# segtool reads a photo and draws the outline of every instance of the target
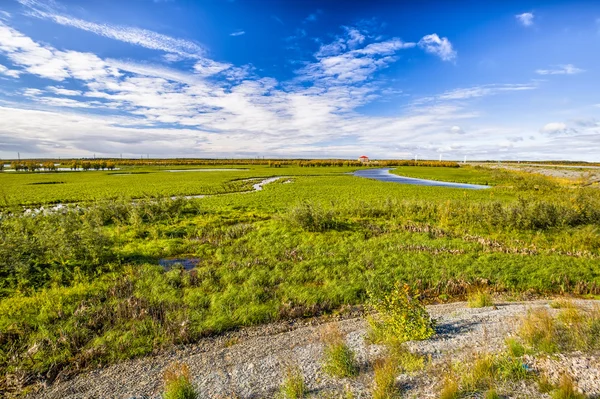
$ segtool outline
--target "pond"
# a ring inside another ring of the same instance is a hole
[[[356,171],[352,174],[355,176],[377,180],[387,182],[392,182],[404,184],[445,187],[469,189],[483,189],[490,188],[490,186],[482,185],[438,181],[423,179],[406,177],[400,176],[390,173],[391,168],[378,168],[376,169],[365,169]]]

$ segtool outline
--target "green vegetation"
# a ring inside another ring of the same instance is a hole
[[[586,396],[576,391],[575,386],[572,379],[568,375],[564,374],[562,377],[559,385],[551,394],[552,399],[586,399]]]
[[[193,385],[192,386],[189,369],[185,364],[174,363],[167,369],[164,375],[164,388],[163,399],[197,399],[198,395]]]
[[[577,350],[587,352],[600,349],[600,309],[584,309],[571,304],[560,311],[557,318],[553,317],[547,309],[542,308],[529,312],[522,322],[519,333],[526,345],[536,352],[548,353],[565,352]]]
[[[355,166],[317,167],[251,165],[240,171],[168,173],[155,166],[128,167],[116,172],[0,173],[0,195],[5,206],[0,214],[0,392],[22,390],[24,386],[52,381],[54,377],[160,351],[230,329],[288,318],[320,315],[349,305],[368,303],[370,292],[383,318],[409,314],[407,321],[395,321],[381,331],[384,338],[388,328],[403,340],[424,338],[433,331],[418,301],[432,298],[463,299],[474,285],[490,291],[590,294],[600,294],[600,239],[600,191],[590,188],[570,188],[550,179],[507,173],[504,182],[488,190],[469,190],[384,183],[345,174]],[[169,198],[175,195],[244,191],[262,177],[287,176],[251,194],[230,194],[190,200]],[[18,204],[97,200],[57,211],[24,214]],[[566,347],[597,346],[587,338],[597,325],[581,322],[581,331]],[[193,270],[158,266],[161,259],[194,258],[197,264]],[[450,173],[464,168],[416,168],[419,173]],[[473,168],[472,175],[489,172]],[[129,197],[142,197],[133,203]]]
[[[301,399],[305,397],[307,393],[307,389],[302,372],[298,366],[288,366],[286,370],[284,379],[280,387],[279,395],[281,399]]]
[[[368,319],[372,332],[373,337],[378,341],[394,345],[398,345],[407,341],[428,339],[435,333],[434,326],[435,324],[418,298],[419,294],[413,290],[408,284],[403,284],[397,283],[394,287],[391,292],[378,295],[371,295],[371,305],[378,314]]]
[[[484,397],[498,397],[489,395],[497,395],[496,390],[496,386],[500,383],[508,381],[519,381],[531,377],[531,373],[527,369],[523,363],[521,358],[515,357],[509,353],[493,354],[484,354],[477,355],[472,359],[467,362],[454,364],[451,371],[446,377],[440,393],[440,397],[449,399],[454,398],[467,397],[474,393],[484,393]]]
[[[491,306],[494,306],[493,298],[492,297],[488,290],[484,289],[476,289],[468,294],[468,306],[472,308],[479,308]]]
[[[383,359],[377,362],[374,366],[374,374],[372,391],[371,392],[373,399],[395,399],[401,397],[401,391],[396,383],[397,369],[395,362],[390,358],[386,359]]]
[[[323,371],[330,376],[343,378],[348,377],[353,377],[358,375],[359,370],[356,362],[354,353],[345,342],[344,338],[339,329],[336,325],[329,325],[323,333],[322,339],[325,345],[323,360]]]

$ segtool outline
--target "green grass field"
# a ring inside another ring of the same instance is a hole
[[[117,176],[108,172],[79,172],[46,174],[0,173],[0,181],[7,205],[87,200],[86,206],[38,216],[23,216],[18,207],[5,207],[0,220],[0,369],[0,393],[22,390],[25,386],[14,386],[8,376],[24,372],[26,385],[43,383],[59,372],[67,373],[148,354],[230,329],[287,318],[313,316],[366,302],[368,291],[387,290],[398,280],[420,290],[430,300],[463,299],[471,286],[480,285],[517,295],[522,292],[600,294],[600,191],[592,188],[570,187],[541,176],[467,168],[400,167],[394,172],[405,176],[494,185],[490,190],[476,190],[405,185],[364,179],[347,174],[353,168],[335,167],[275,167],[253,166],[248,171],[171,173],[155,168],[127,168],[119,173],[150,172]],[[158,263],[165,258],[194,258],[198,265],[191,271],[163,269]],[[258,192],[238,193],[249,188],[241,179],[286,176]],[[178,194],[218,194],[195,200],[169,199]],[[64,184],[30,184],[62,180]]]

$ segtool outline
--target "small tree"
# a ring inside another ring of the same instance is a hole
[[[371,306],[378,312],[377,316],[368,319],[376,339],[386,342],[399,344],[407,341],[427,339],[435,334],[435,323],[430,316],[425,308],[418,299],[418,292],[414,291],[406,284],[397,283],[389,293],[380,296],[371,294]]]

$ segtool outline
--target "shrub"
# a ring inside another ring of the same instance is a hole
[[[304,203],[291,208],[287,213],[286,218],[292,225],[296,225],[309,232],[321,232],[336,228],[338,224],[335,219],[333,211],[324,209],[323,207],[317,204],[308,203]]]
[[[426,339],[435,334],[434,328],[435,324],[428,313],[425,308],[418,299],[418,292],[414,292],[407,284],[402,285],[397,283],[394,287],[391,292],[378,296],[371,294],[371,299],[370,304],[378,313],[376,317],[369,318],[370,325],[375,338],[384,342],[393,342],[400,343],[413,340],[421,340]]]
[[[325,344],[323,363],[323,369],[326,374],[335,377],[353,377],[357,375],[359,370],[356,362],[354,353],[345,342],[343,337],[338,327],[334,324],[330,324],[326,328],[323,334],[323,340]]]
[[[279,394],[282,399],[300,399],[304,398],[307,392],[307,389],[302,372],[298,366],[288,366],[285,373],[284,379],[281,384]]]
[[[188,366],[186,364],[178,363],[174,363],[168,367],[164,375],[164,387],[163,399],[197,399],[198,395],[190,380],[190,375]]]

